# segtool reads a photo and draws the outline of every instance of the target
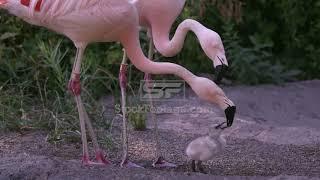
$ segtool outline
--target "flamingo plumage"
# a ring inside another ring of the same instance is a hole
[[[225,111],[228,126],[231,126],[234,118],[235,110],[235,105],[214,82],[208,79],[196,76],[182,66],[172,63],[160,62],[153,62],[144,55],[141,48],[139,40],[139,14],[135,5],[127,0],[63,0],[0,0],[0,8],[7,9],[10,13],[19,17],[31,24],[45,27],[69,38],[74,44],[77,49],[76,56],[69,84],[69,89],[75,97],[79,114],[82,143],[83,143],[83,156],[82,160],[85,165],[105,164],[109,163],[99,146],[92,126],[81,99],[81,89],[80,78],[81,64],[86,47],[89,43],[100,42],[120,42],[126,51],[128,57],[135,67],[146,73],[155,74],[174,74],[185,80],[199,97],[205,100],[218,105],[221,109]],[[97,162],[90,161],[86,134],[86,125],[92,140],[96,155]],[[128,164],[128,160],[127,153],[124,154],[122,165]],[[126,135],[122,138],[126,139]],[[129,151],[127,147],[125,151]]]
[[[215,68],[215,81],[220,82],[222,78],[224,73],[228,66],[228,62],[225,53],[224,47],[221,38],[218,33],[206,27],[200,23],[196,21],[191,19],[187,19],[182,22],[177,28],[173,37],[170,40],[170,30],[173,24],[183,9],[183,8],[187,0],[133,0],[133,1],[139,12],[139,19],[140,25],[149,29],[152,33],[152,37],[156,48],[160,54],[167,57],[171,57],[176,55],[182,50],[185,39],[188,31],[192,31],[196,35],[203,50],[207,56],[209,58],[213,61],[213,65]]]

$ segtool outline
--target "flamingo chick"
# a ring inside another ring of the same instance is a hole
[[[226,135],[222,134],[224,128],[220,128],[222,124],[215,127],[216,131],[213,132],[206,136],[200,137],[196,139],[189,143],[186,149],[186,154],[192,161],[191,167],[194,172],[196,172],[196,167],[197,165],[199,171],[203,173],[206,173],[203,168],[202,163],[203,161],[207,161],[212,159],[217,155],[223,151],[226,145],[226,141],[225,136]]]

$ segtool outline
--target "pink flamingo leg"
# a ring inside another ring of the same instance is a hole
[[[177,167],[175,164],[167,162],[162,154],[161,147],[159,140],[158,123],[155,113],[151,112],[151,118],[154,123],[154,134],[156,145],[156,158],[154,162],[153,161],[152,166],[157,168],[164,167]],[[153,43],[152,34],[151,30],[149,29],[147,35],[148,33],[149,42],[148,59],[152,60],[154,57],[154,52],[155,52]],[[147,73],[145,73],[144,80],[145,80],[148,85],[152,79],[152,78],[151,74]],[[151,109],[155,109],[153,108],[154,106],[153,101],[149,90],[148,92],[149,98],[149,102]],[[148,87],[150,87],[149,84]]]
[[[81,97],[81,90],[80,75],[81,63],[83,55],[85,48],[77,48],[76,60],[73,67],[71,78],[68,85],[69,90],[71,91],[75,98],[79,114],[81,132],[81,136],[83,145],[83,154],[82,161],[84,165],[105,165],[110,163],[105,159],[105,158],[98,144],[97,139],[88,115],[83,104]],[[89,160],[89,156],[87,139],[86,134],[86,129],[85,125],[87,124],[88,125],[89,133],[92,139],[94,147],[96,154],[96,158],[98,162],[93,162]]]
[[[123,122],[122,132],[123,154],[122,160],[120,165],[121,167],[138,168],[142,168],[142,167],[134,163],[129,161],[128,156],[128,145],[127,126],[127,121],[126,114],[127,116],[126,109],[126,98],[127,78],[127,68],[128,68],[126,52],[127,51],[123,50],[123,59],[120,68],[119,76],[119,80],[121,92],[121,102]]]
[[[106,161],[104,153],[101,149],[97,141],[97,138],[92,125],[88,115],[82,103],[83,108],[85,116],[85,120],[86,124],[88,127],[89,134],[92,140],[94,149],[95,151],[95,157],[98,163],[108,165],[106,164],[111,164],[107,159]]]

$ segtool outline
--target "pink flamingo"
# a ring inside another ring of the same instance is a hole
[[[224,73],[228,66],[222,41],[219,35],[215,32],[205,27],[197,21],[190,19],[184,20],[178,27],[172,39],[169,39],[169,35],[171,27],[175,20],[181,12],[185,4],[186,0],[133,0],[134,5],[136,6],[139,12],[139,19],[140,25],[147,28],[149,37],[153,41],[156,48],[161,54],[167,57],[172,57],[179,53],[183,47],[184,41],[188,31],[193,31],[198,38],[201,46],[206,54],[213,62],[215,69],[215,82],[220,83]],[[165,162],[161,154],[160,143],[159,145],[157,130],[157,120],[152,113],[152,118],[155,123],[156,151],[157,157],[152,166],[173,166],[173,164]],[[145,74],[145,80],[151,80],[151,76],[149,74]],[[152,47],[149,52],[153,52],[153,44],[151,41],[148,47]],[[154,55],[150,54],[149,59]]]
[[[222,78],[224,71],[228,68],[228,63],[226,58],[223,44],[219,34],[207,28],[195,20],[189,19],[184,20],[178,27],[172,39],[169,39],[170,30],[174,22],[178,16],[181,12],[185,4],[186,0],[133,0],[133,1],[139,12],[140,25],[148,28],[152,32],[152,36],[156,49],[163,55],[167,57],[171,57],[176,55],[180,52],[183,47],[184,41],[186,37],[188,31],[193,31],[198,38],[201,46],[205,53],[213,62],[215,69],[215,81],[220,82]]]
[[[98,144],[95,133],[81,99],[81,88],[80,79],[81,63],[83,59],[83,55],[87,45],[94,42],[113,42],[118,41],[123,45],[130,60],[138,69],[146,73],[155,74],[173,74],[178,76],[186,81],[200,98],[216,104],[225,112],[228,126],[232,125],[236,109],[232,101],[228,99],[222,90],[213,82],[208,79],[196,76],[186,69],[179,65],[171,63],[161,63],[153,62],[145,57],[141,49],[139,39],[139,17],[138,12],[135,6],[127,0],[110,0],[106,1],[102,0],[27,0],[0,0],[0,8],[7,9],[10,13],[15,15],[32,24],[45,27],[56,32],[64,35],[72,40],[77,50],[77,52],[69,84],[69,89],[75,97],[79,114],[81,134],[83,150],[82,162],[86,165],[102,165],[110,163],[106,159]],[[126,122],[124,117],[123,126],[124,134],[123,138],[124,146],[124,154],[121,165],[126,166],[135,165],[128,161],[128,150],[126,128]],[[86,125],[92,139],[97,162],[90,161],[86,134]],[[126,84],[125,69],[121,66],[120,81],[121,91],[124,92]]]

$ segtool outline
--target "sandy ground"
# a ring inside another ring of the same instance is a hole
[[[188,89],[186,101],[180,101],[156,103],[157,107],[162,111],[157,113],[157,118],[159,122],[160,134],[163,155],[170,161],[176,163],[179,167],[172,169],[153,169],[151,165],[154,155],[155,143],[152,129],[153,123],[149,121],[147,132],[137,132],[130,130],[130,156],[131,160],[145,167],[144,169],[123,169],[118,167],[121,155],[121,148],[120,143],[115,143],[112,148],[108,147],[108,157],[114,165],[103,167],[85,167],[80,164],[81,146],[80,142],[64,142],[57,144],[51,144],[46,141],[47,132],[27,132],[23,135],[15,133],[0,134],[0,179],[138,179],[252,179],[320,179],[320,173],[320,90],[320,81],[309,81],[307,82],[291,83],[284,86],[277,86],[269,85],[250,87],[241,86],[235,87],[223,87],[229,97],[234,101],[238,108],[234,126],[227,130],[228,136],[226,150],[211,161],[205,163],[205,167],[209,174],[203,174],[190,172],[189,163],[184,154],[185,148],[190,141],[213,130],[214,125],[224,120],[223,113],[218,108],[200,100]],[[121,118],[116,116],[111,134],[115,142],[119,140]],[[180,112],[167,113],[162,110],[179,107]]]

